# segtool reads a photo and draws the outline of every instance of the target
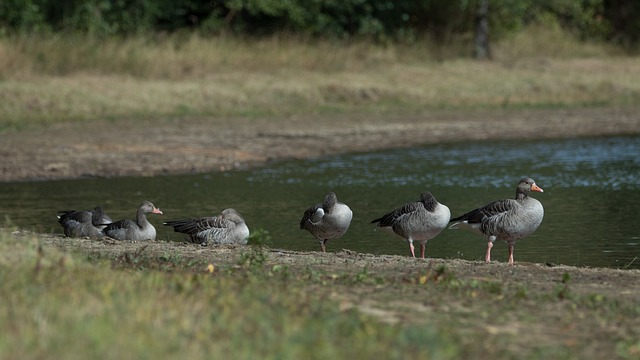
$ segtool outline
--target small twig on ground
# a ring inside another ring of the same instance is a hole
[[[627,265],[623,267],[624,269],[629,268],[634,261],[639,257],[637,256],[635,257],[634,258],[634,259],[630,261]]]

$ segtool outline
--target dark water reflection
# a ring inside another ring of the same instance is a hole
[[[640,200],[640,136],[544,141],[509,141],[450,144],[277,163],[258,170],[170,177],[97,179],[26,183],[5,183],[0,185],[0,215],[4,221],[43,232],[62,233],[55,219],[56,210],[72,208],[91,208],[99,204],[114,218],[132,217],[139,202],[150,199],[166,213],[163,217],[150,216],[150,221],[157,226],[159,239],[180,240],[181,236],[159,225],[164,220],[213,214],[226,207],[234,207],[244,215],[251,229],[265,228],[272,236],[272,246],[296,250],[318,250],[319,246],[308,233],[298,229],[298,222],[306,207],[321,200],[327,191],[332,190],[354,210],[354,220],[348,233],[341,239],[328,243],[328,251],[335,251],[344,248],[377,254],[408,254],[408,246],[403,242],[374,230],[369,221],[405,202],[417,200],[421,192],[429,190],[442,202],[449,206],[454,216],[490,201],[513,196],[517,181],[523,176],[531,176],[546,192],[535,195],[545,206],[545,218],[538,232],[516,245],[515,261],[548,262],[572,265],[640,268],[640,231],[637,226]],[[482,259],[486,244],[479,236],[462,231],[447,231],[427,244],[427,257]],[[496,261],[506,261],[506,244],[498,243],[492,252]]]

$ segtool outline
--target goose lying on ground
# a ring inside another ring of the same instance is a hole
[[[307,209],[304,213],[300,223],[300,229],[309,231],[316,239],[320,244],[322,252],[326,252],[326,244],[328,240],[338,238],[344,235],[348,229],[353,216],[351,209],[343,203],[338,202],[335,192],[331,192],[326,195],[323,203],[316,204]]]
[[[104,236],[102,229],[104,229],[107,224],[112,223],[112,219],[107,215],[104,212],[102,208],[99,206],[92,210],[80,211],[71,210],[67,211],[60,211],[58,215],[58,221],[63,228],[64,234],[68,237],[85,237],[96,238]]]
[[[395,234],[405,239],[409,245],[411,254],[415,259],[415,255],[413,241],[420,241],[421,254],[421,258],[425,258],[425,249],[427,241],[435,237],[446,227],[449,222],[450,216],[450,211],[448,207],[438,202],[430,192],[424,192],[419,201],[408,203],[386,214],[380,218],[373,220],[372,223],[378,223],[378,227]]]
[[[149,201],[144,201],[139,206],[137,212],[136,221],[125,219],[107,225],[102,231],[105,235],[117,240],[130,240],[134,241],[155,240],[156,238],[156,230],[154,226],[148,222],[146,215],[147,213],[164,214]]]
[[[163,223],[163,225],[173,227],[175,232],[189,234],[191,242],[200,244],[204,246],[210,243],[215,244],[239,244],[243,245],[247,244],[248,239],[250,232],[242,216],[235,209],[229,208],[222,211],[219,216],[211,217],[194,218],[170,221]]]
[[[481,234],[488,240],[485,262],[490,262],[491,256],[491,249],[495,240],[502,240],[508,242],[509,255],[508,264],[514,264],[513,254],[516,241],[533,233],[543,221],[544,211],[542,204],[537,200],[527,195],[532,191],[543,192],[542,188],[538,187],[533,179],[527,177],[521,179],[516,189],[515,199],[506,199],[493,202],[450,220],[455,223],[451,225],[449,229],[465,228]]]

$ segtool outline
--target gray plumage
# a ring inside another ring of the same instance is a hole
[[[235,209],[229,208],[222,211],[220,215],[213,217],[208,217],[184,219],[165,222],[163,225],[173,227],[175,232],[183,233],[189,235],[191,242],[200,244],[204,246],[210,243],[215,244],[239,244],[243,245],[247,244],[250,232],[242,216]]]
[[[516,189],[515,199],[506,199],[493,202],[450,220],[455,224],[450,225],[450,229],[465,228],[483,235],[488,241],[485,261],[490,263],[490,253],[494,240],[502,240],[508,242],[509,252],[509,265],[514,263],[513,253],[515,242],[533,233],[539,226],[543,220],[544,210],[541,202],[527,195],[532,191],[543,192],[542,188],[538,187],[533,179],[527,177],[521,179]]]
[[[138,207],[135,221],[127,219],[122,220],[109,224],[103,229],[103,233],[107,236],[117,240],[130,240],[134,241],[155,240],[156,238],[156,230],[154,226],[148,222],[146,215],[148,213],[161,214],[163,213],[149,201],[144,201]]]
[[[307,209],[304,213],[300,223],[300,229],[309,231],[316,239],[320,244],[322,252],[326,252],[326,244],[328,240],[338,238],[344,235],[348,229],[353,216],[351,209],[344,203],[338,202],[335,192],[330,192],[325,197],[323,203],[316,204]]]
[[[92,210],[80,211],[70,210],[64,211],[60,211],[57,216],[59,220],[58,221],[63,228],[64,234],[68,237],[85,237],[96,238],[104,236],[102,232],[106,225],[113,222],[109,216],[105,214],[102,208],[98,206]]]
[[[421,248],[421,258],[425,258],[425,249],[427,241],[435,237],[446,227],[449,222],[450,216],[450,211],[447,206],[438,202],[430,192],[424,192],[419,201],[408,203],[386,214],[380,218],[373,220],[372,223],[378,223],[378,227],[388,232],[398,235],[408,242],[411,254],[415,258],[415,254],[413,242],[419,240]]]

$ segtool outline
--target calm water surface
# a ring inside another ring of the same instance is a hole
[[[455,216],[494,200],[514,197],[517,181],[524,176],[531,176],[546,192],[533,195],[545,206],[545,219],[535,234],[516,243],[515,261],[545,262],[594,267],[640,268],[640,231],[637,224],[640,205],[640,137],[615,137],[543,141],[503,141],[440,145],[276,163],[261,169],[210,174],[140,178],[92,179],[23,183],[0,183],[0,221],[47,233],[62,233],[55,216],[58,209],[88,209],[101,204],[113,219],[133,218],[138,204],[143,200],[150,200],[164,211],[164,216],[149,215],[149,219],[158,228],[158,239],[182,240],[180,235],[161,225],[162,221],[186,217],[206,216],[219,213],[223,208],[234,207],[244,215],[251,229],[265,229],[271,234],[273,247],[297,250],[320,250],[309,232],[298,230],[299,219],[307,207],[322,200],[326,192],[335,190],[339,199],[349,205],[355,213],[351,228],[343,238],[329,242],[327,251],[339,251],[343,248],[376,254],[409,254],[408,246],[405,242],[375,230],[369,221],[406,202],[418,200],[420,192],[431,191],[439,201],[447,205]],[[460,230],[447,230],[427,244],[427,257],[482,260],[487,244],[480,236]],[[491,253],[496,261],[507,261],[506,243],[498,242]]]

